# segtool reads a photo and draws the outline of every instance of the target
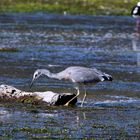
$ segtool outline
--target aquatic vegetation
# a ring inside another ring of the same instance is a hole
[[[113,128],[111,129],[116,128],[112,125],[107,125],[99,124],[95,123],[95,125],[94,123],[92,127],[95,129],[97,128],[98,129],[106,129]]]
[[[72,1],[66,0],[50,0],[52,1],[46,0],[37,0],[39,1],[33,0],[19,0],[21,1],[15,0],[1,0],[0,3],[0,12],[36,12],[41,11],[45,12],[62,13],[67,14],[65,13],[76,14],[84,14],[103,15],[130,15],[131,8],[138,2],[135,0],[127,1],[129,0],[119,0],[111,1],[113,0],[108,0],[105,2],[102,0],[70,0]]]
[[[19,52],[19,49],[17,48],[4,47],[2,47],[1,49],[0,47],[0,52]]]

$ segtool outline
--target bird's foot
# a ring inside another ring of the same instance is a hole
[[[69,102],[68,101],[65,105],[64,103],[64,106],[69,106]]]

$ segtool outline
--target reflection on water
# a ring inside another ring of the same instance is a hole
[[[132,49],[136,52],[137,58],[137,65],[140,66],[140,33],[138,32],[134,33],[134,34],[132,38]]]
[[[0,135],[3,138],[12,138],[16,139],[22,138],[24,139],[28,137],[33,138],[39,137],[40,139],[46,136],[54,138],[87,138],[91,137],[107,139],[109,137],[113,139],[123,137],[124,139],[138,137],[139,133],[140,111],[139,112],[140,104],[140,76],[139,43],[140,41],[139,34],[134,33],[133,27],[134,25],[132,18],[126,17],[90,16],[80,16],[45,14],[44,13],[28,14],[20,13],[22,14],[1,14],[0,17],[0,67],[0,84],[8,84],[24,90],[28,91],[33,72],[38,68],[46,68],[53,72],[58,72],[69,66],[76,65],[91,67],[95,67],[114,76],[114,82],[106,82],[100,83],[94,86],[87,86],[87,98],[83,108],[79,107],[85,91],[81,88],[81,94],[77,106],[72,108],[54,107],[46,107],[14,105],[0,103],[0,120],[1,128]],[[34,84],[33,91],[43,91],[50,90],[60,92],[76,92],[73,89],[73,85],[69,82],[55,80],[42,77]],[[5,50],[1,48],[8,48]]]

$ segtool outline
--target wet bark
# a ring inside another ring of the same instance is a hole
[[[1,101],[8,100],[12,100],[22,102],[29,102],[27,103],[39,102],[46,103],[48,105],[53,105],[57,106],[60,105],[64,105],[71,99],[76,95],[72,93],[55,93],[51,91],[41,92],[26,92],[18,89],[12,86],[6,85],[0,85],[0,99]],[[77,101],[77,98],[76,98],[69,104],[74,105],[75,105]]]

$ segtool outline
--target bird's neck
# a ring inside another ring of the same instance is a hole
[[[45,70],[44,74],[50,78],[58,79],[61,80],[61,76],[60,78],[59,73],[53,73],[48,70]]]

